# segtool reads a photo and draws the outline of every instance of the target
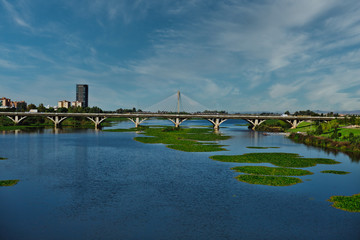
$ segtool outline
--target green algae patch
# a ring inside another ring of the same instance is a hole
[[[332,206],[338,209],[351,212],[360,212],[360,194],[355,194],[351,196],[333,196],[327,201],[333,202],[333,204]]]
[[[254,149],[270,149],[273,148],[271,149],[279,148],[281,147],[262,147],[252,146],[248,146],[245,148]]]
[[[210,156],[211,159],[224,162],[250,163],[270,163],[277,166],[284,167],[296,167],[294,168],[310,167],[314,166],[318,164],[336,164],[341,163],[331,159],[319,158],[304,158],[298,154],[292,153],[248,153],[241,155],[218,155]]]
[[[329,170],[323,170],[325,171],[321,171],[321,173],[328,173],[332,174],[345,175],[351,173],[349,172],[343,171]]]
[[[167,145],[167,147],[176,150],[188,152],[209,152],[222,151],[226,150],[223,145],[219,145],[214,141],[219,141],[228,139],[231,137],[215,133],[211,128],[184,128],[164,127],[159,128],[147,128],[143,129],[142,133],[148,137],[135,137],[134,140],[144,143],[149,143],[154,144],[159,143]]]
[[[0,180],[0,187],[7,186],[12,186],[16,185],[19,181],[20,180]]]
[[[144,126],[138,126],[140,127],[136,127],[127,129],[107,129],[101,131],[110,132],[132,132],[143,131],[149,128],[150,127]]]
[[[309,171],[300,169],[285,168],[279,167],[275,167],[255,166],[240,166],[242,167],[238,167],[230,168],[233,170],[244,173],[255,175],[261,175],[282,176],[297,176],[312,175],[313,173]]]
[[[297,184],[302,182],[302,180],[298,178],[292,177],[276,176],[272,176],[252,175],[248,175],[244,174],[246,175],[240,175],[236,177],[237,180],[251,184],[265,185],[272,186],[289,186]]]
[[[226,149],[222,147],[224,145],[219,145],[201,144],[192,144],[190,145],[168,145],[167,147],[171,149],[188,152],[209,152],[222,151],[226,151]]]

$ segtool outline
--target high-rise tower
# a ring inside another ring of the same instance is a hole
[[[82,103],[82,107],[88,107],[88,85],[84,84],[77,84],[76,87],[76,101],[80,102]]]

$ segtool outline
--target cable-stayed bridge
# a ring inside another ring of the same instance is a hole
[[[208,109],[205,106],[198,102],[183,94],[178,91],[178,92],[170,96],[151,106],[144,109],[144,111],[149,112],[156,113],[189,113],[202,112]]]
[[[206,109],[203,105],[177,92],[177,93],[148,108],[146,112],[128,113],[71,113],[37,112],[0,112],[0,116],[5,116],[12,120],[15,124],[19,124],[24,119],[28,117],[42,117],[50,119],[54,124],[55,128],[59,127],[62,121],[70,117],[85,117],[91,120],[94,124],[96,129],[100,127],[102,122],[106,119],[112,117],[127,118],[132,121],[135,125],[137,127],[144,121],[149,118],[166,118],[172,122],[173,122],[175,127],[179,127],[181,123],[189,119],[206,119],[212,124],[214,129],[218,130],[221,124],[228,119],[240,119],[245,120],[250,123],[253,129],[267,120],[273,119],[282,120],[291,124],[292,128],[296,128],[298,124],[304,121],[330,121],[334,119],[342,119],[345,117],[295,116],[278,116],[274,115],[268,116],[263,116],[244,114],[230,114],[208,113],[199,113]]]

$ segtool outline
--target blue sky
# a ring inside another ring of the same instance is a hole
[[[90,104],[108,110],[131,107],[146,108],[170,96],[178,90],[209,108],[241,112],[250,111],[322,110],[331,111],[360,109],[360,1],[356,0],[247,1],[243,0],[94,0],[63,1],[51,0],[0,0],[0,96],[35,104],[56,105],[59,100],[75,100],[75,84],[80,83],[89,84]]]

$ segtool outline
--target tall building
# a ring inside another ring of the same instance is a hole
[[[84,84],[77,84],[76,87],[76,101],[83,103],[80,105],[83,107],[88,107],[88,85]]]

